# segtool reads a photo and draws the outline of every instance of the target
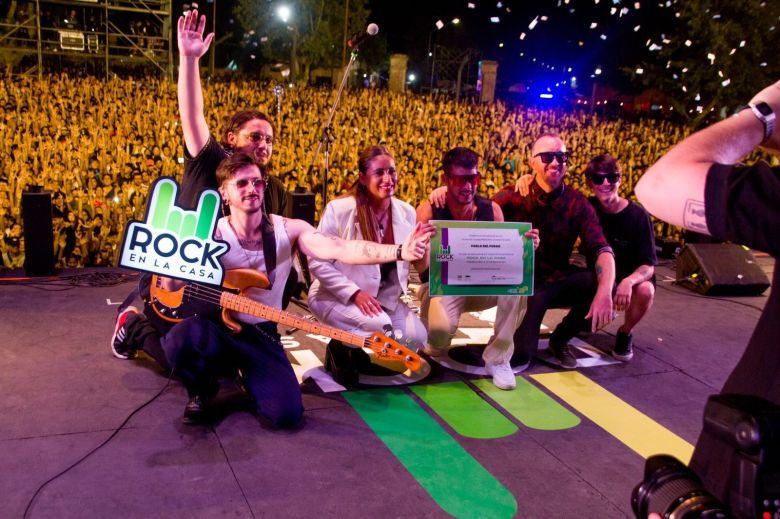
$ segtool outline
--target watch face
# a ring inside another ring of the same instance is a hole
[[[764,102],[761,102],[754,105],[757,110],[763,115],[767,117],[773,114],[773,112],[771,108],[768,104]]]

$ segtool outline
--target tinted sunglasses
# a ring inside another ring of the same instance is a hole
[[[447,180],[457,186],[468,184],[478,184],[480,180],[480,174],[475,174],[471,175],[454,175],[452,176],[446,175]]]
[[[235,185],[238,189],[243,189],[251,184],[253,189],[255,189],[259,186],[263,190],[266,186],[266,180],[261,177],[256,177],[252,178],[242,178],[228,183]]]
[[[563,164],[567,162],[570,156],[569,152],[557,151],[559,152],[542,152],[538,153],[533,157],[539,157],[544,164],[548,164],[552,163],[554,157],[559,163]]]
[[[621,173],[615,172],[616,173],[600,174],[591,174],[589,177],[591,181],[594,185],[599,185],[603,184],[605,179],[611,184],[615,184],[619,181],[621,177]]]

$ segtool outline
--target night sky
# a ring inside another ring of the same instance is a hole
[[[374,0],[369,3],[372,11],[371,21],[376,22],[387,37],[390,51],[409,54],[412,65],[424,63],[428,48],[428,38],[434,30],[432,39],[442,45],[458,47],[472,47],[481,50],[483,58],[499,60],[499,75],[509,82],[556,82],[578,77],[581,82],[587,82],[598,66],[602,69],[602,80],[620,83],[623,76],[619,67],[635,65],[641,58],[650,58],[647,43],[648,39],[660,42],[664,27],[669,27],[673,18],[674,2],[665,2],[599,0],[545,0],[534,2],[512,1],[450,1]],[[436,20],[446,23],[443,29],[435,30]],[[461,19],[458,25],[450,24],[454,16]],[[498,18],[497,24],[491,21],[492,16]],[[536,20],[535,27],[528,28]]]

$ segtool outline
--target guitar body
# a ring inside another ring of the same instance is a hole
[[[150,297],[149,304],[156,316],[172,325],[192,316],[212,312],[221,307],[221,316],[224,323],[232,332],[237,333],[241,330],[241,326],[231,315],[231,311],[220,304],[220,294],[223,290],[194,284],[186,285],[174,290],[169,290],[165,288],[166,281],[161,276],[153,275],[149,289]],[[258,271],[250,269],[235,269],[226,271],[223,283],[223,288],[234,294],[243,296],[246,289],[251,288],[267,289],[270,284],[266,275]]]
[[[270,282],[265,274],[255,270],[249,269],[235,269],[226,271],[223,283],[223,287],[245,298],[245,291],[249,288],[255,288],[266,289],[270,286]],[[241,330],[241,326],[231,315],[232,312],[227,307],[223,307],[222,312],[222,319],[224,323],[233,333],[237,333]]]

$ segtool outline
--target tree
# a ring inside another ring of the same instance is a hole
[[[345,5],[349,8],[347,37],[357,32],[365,31],[369,12],[366,0],[239,0],[234,13],[248,36],[257,37],[256,44],[260,54],[267,59],[290,62],[292,78],[308,78],[310,69],[317,66],[332,67],[341,66],[341,62],[344,27]],[[283,5],[289,8],[289,17],[286,22],[279,17],[278,8]]]
[[[657,20],[654,26],[670,28],[648,42],[648,59],[628,72],[638,83],[663,91],[676,111],[695,129],[705,124],[714,111],[723,116],[747,102],[756,91],[780,77],[780,61],[775,53],[780,42],[780,3],[775,0],[687,0],[667,4],[661,15],[666,20]]]

